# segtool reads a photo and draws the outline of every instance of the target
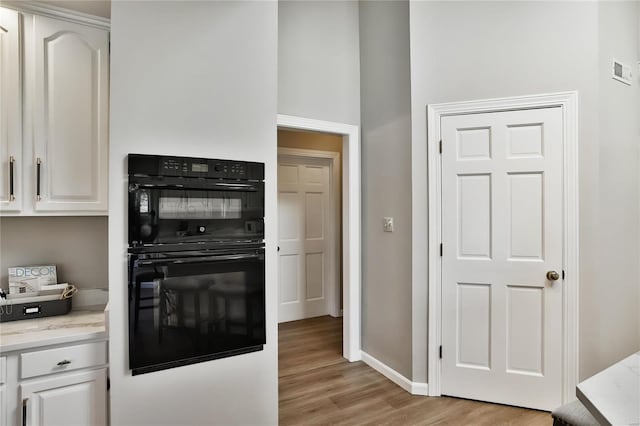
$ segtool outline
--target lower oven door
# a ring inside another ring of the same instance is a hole
[[[133,375],[260,350],[265,342],[265,299],[264,248],[238,253],[159,253],[130,255],[129,286],[129,361]]]

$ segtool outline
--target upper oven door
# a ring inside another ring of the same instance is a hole
[[[260,182],[236,182],[214,181],[202,179],[176,179],[178,183],[166,178],[159,182],[139,179],[129,183],[129,246],[145,244],[160,244],[218,241],[243,239],[252,240],[262,240],[264,236],[264,184]]]

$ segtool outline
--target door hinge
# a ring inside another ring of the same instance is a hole
[[[439,142],[439,153],[442,154],[443,150],[443,144],[441,139]]]
[[[442,355],[443,351],[442,346],[441,344],[439,347],[439,358],[442,359]]]
[[[441,242],[440,247],[440,255],[442,258],[443,254],[443,245]]]

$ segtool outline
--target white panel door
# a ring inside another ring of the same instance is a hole
[[[21,395],[23,404],[26,404],[26,419],[22,419],[24,425],[31,426],[106,426],[106,404],[107,400],[106,391],[106,369],[102,369],[39,380],[33,380],[21,385]]]
[[[560,108],[538,109],[442,117],[441,123],[442,145],[442,238],[443,246],[442,269],[442,394],[546,410],[557,408],[562,402],[562,362],[563,280],[547,279],[547,271],[557,271],[561,276],[563,261],[563,149],[562,112]]]
[[[0,7],[0,211],[20,211],[22,207],[22,141],[21,96],[20,59],[19,14],[15,11]]]
[[[279,322],[284,322],[325,315],[329,313],[328,285],[336,285],[333,281],[330,229],[331,210],[330,201],[330,166],[316,162],[288,161],[280,160],[278,166],[278,182],[279,240]]]
[[[106,31],[64,21],[35,16],[33,53],[35,67],[34,108],[35,175],[36,211],[107,211],[108,101],[108,35]]]

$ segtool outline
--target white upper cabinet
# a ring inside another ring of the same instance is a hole
[[[87,215],[106,215],[108,211],[108,145],[109,43],[108,20],[65,12],[58,8],[50,10],[40,4],[32,10],[31,2],[10,3],[19,10],[0,7],[0,216]]]
[[[16,11],[0,8],[0,211],[10,211],[19,212],[22,208],[22,136],[20,55],[19,15]]]
[[[34,211],[39,212],[94,212],[107,210],[108,144],[108,33],[104,30],[65,21],[38,16],[33,16],[33,39],[30,47],[32,51],[33,81],[32,101],[34,154],[32,166],[35,180],[33,193],[35,197]]]

